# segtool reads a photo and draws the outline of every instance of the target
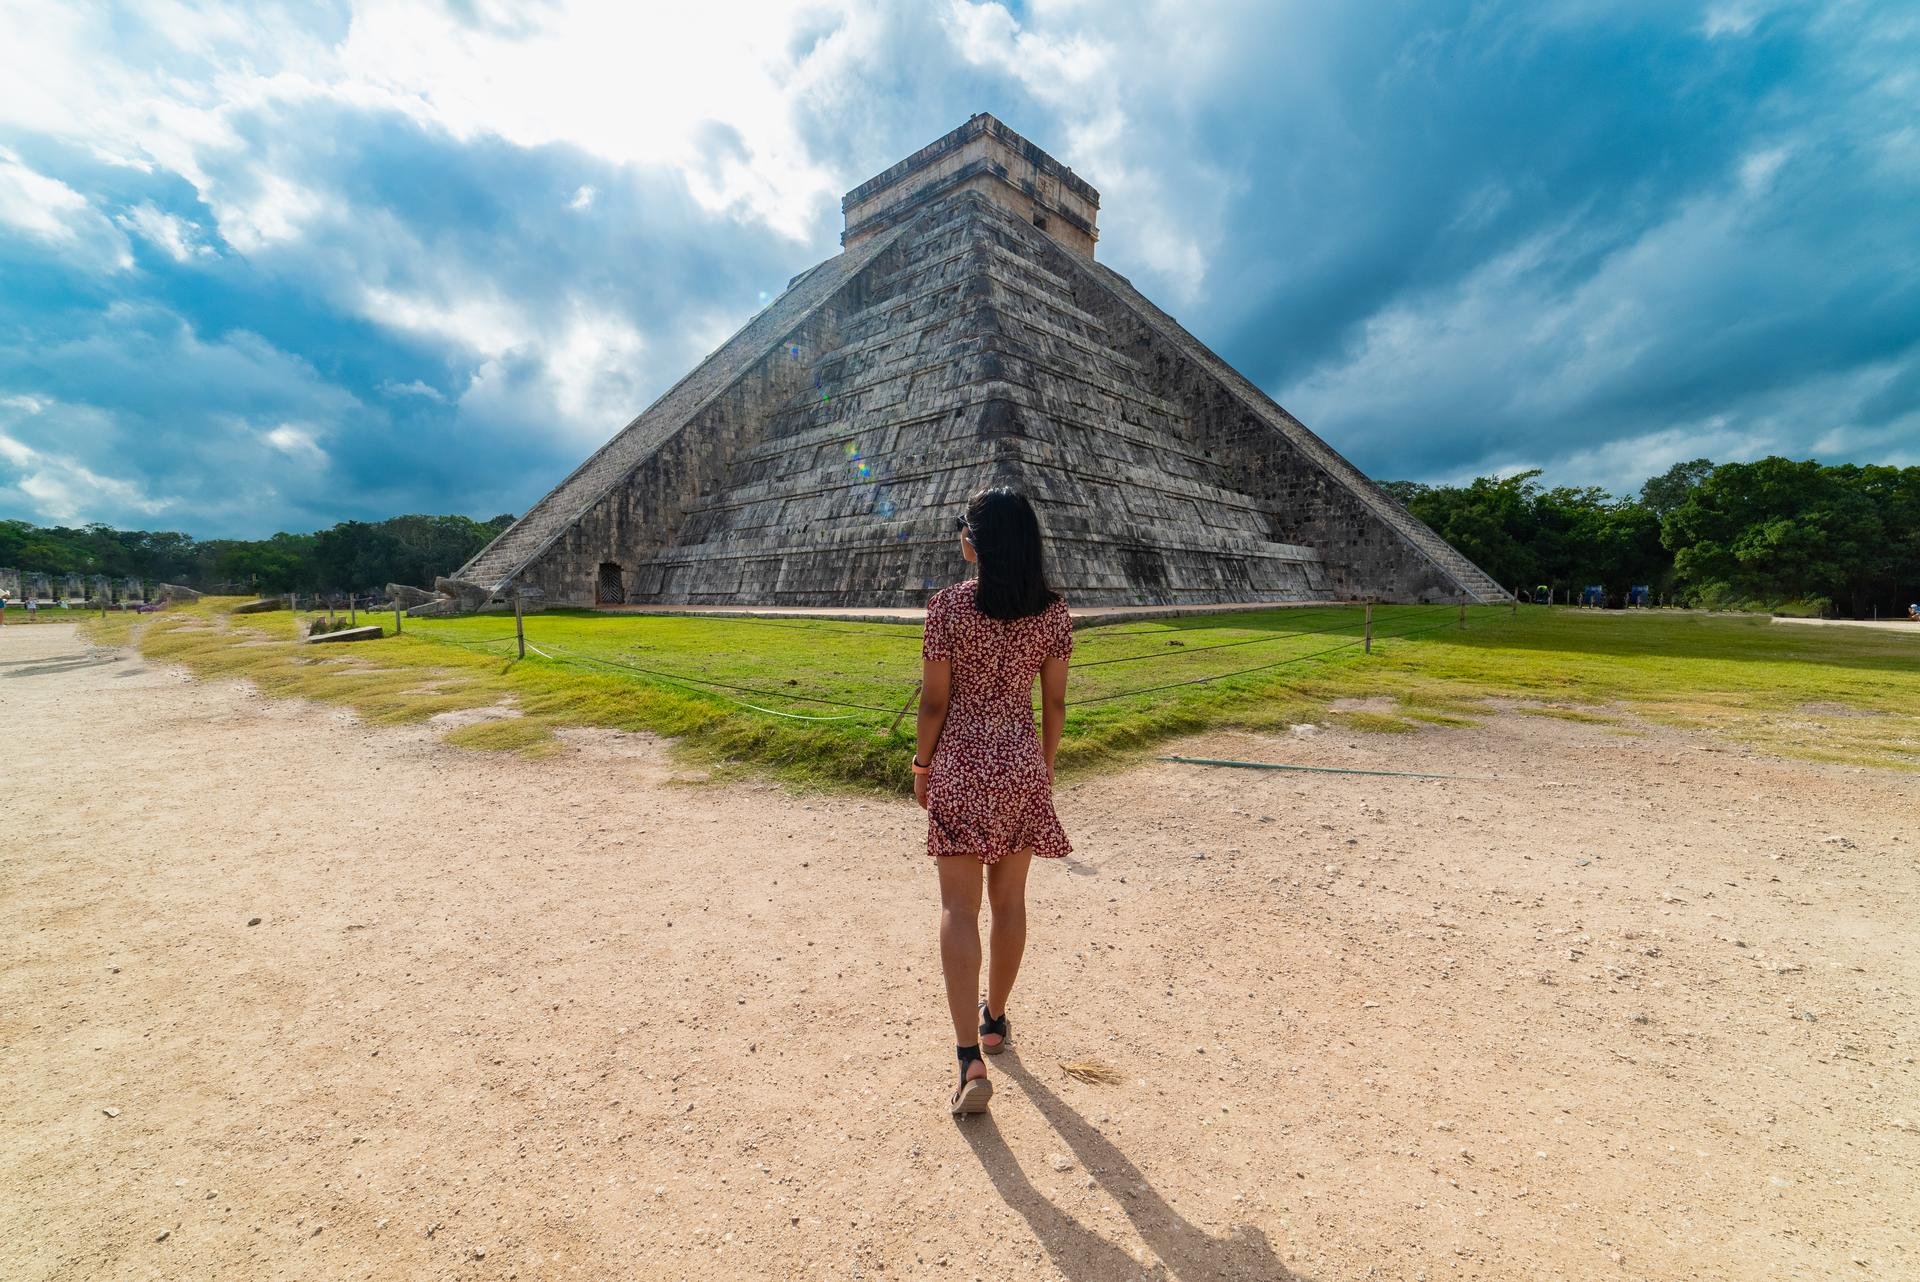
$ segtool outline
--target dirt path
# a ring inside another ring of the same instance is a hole
[[[648,739],[586,735],[546,762],[463,753],[431,739],[85,650],[65,624],[0,632],[8,814],[0,854],[0,1278],[912,1278],[1911,1278],[1920,1275],[1919,856],[1912,777],[1757,759],[1698,740],[1523,716],[1411,736],[1212,737],[1179,745],[1187,754],[1427,770],[1472,780],[1245,772],[1151,763],[1062,793],[1078,860],[1035,869],[1031,944],[991,1119],[955,1124],[939,1106],[950,1072],[919,813],[906,804],[791,797],[769,786],[689,785]],[[1126,1087],[1075,1083],[1057,1063],[1087,1057],[1124,1067]]]

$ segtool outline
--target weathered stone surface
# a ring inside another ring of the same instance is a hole
[[[1043,192],[1051,211],[1078,200],[1089,216],[1085,241],[1037,225],[1001,175],[942,187],[974,151],[990,159],[1014,144],[1046,157],[996,121],[981,117],[849,195],[847,251],[796,278],[787,292],[457,573],[490,597],[508,582],[537,587],[556,603],[749,604],[908,607],[965,572],[952,525],[968,494],[985,483],[1015,484],[1033,499],[1048,537],[1054,579],[1077,605],[1193,604],[1373,597],[1392,600],[1505,599],[1496,584],[1092,255],[1092,188]]]
[[[454,599],[458,606],[457,613],[475,613],[484,608],[495,594],[496,589],[459,578],[442,577],[436,578],[434,586],[436,591]]]
[[[203,596],[199,591],[181,585],[169,584],[161,584],[156,587],[155,600],[165,603],[198,601]]]
[[[336,629],[332,631],[313,633],[306,638],[306,642],[310,644],[365,641],[381,638],[384,634],[383,627],[375,625],[363,625]]]
[[[495,597],[484,607],[482,612],[514,614],[514,597],[518,596],[521,603],[520,608],[521,614],[535,614],[544,612],[547,607],[545,592],[537,587],[523,585],[515,587],[511,586]]]
[[[287,599],[283,597],[269,597],[248,602],[232,607],[230,614],[249,614],[275,611],[290,608]]]
[[[406,609],[440,599],[437,593],[405,584],[390,583],[384,588],[388,601]]]

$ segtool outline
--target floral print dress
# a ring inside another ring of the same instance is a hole
[[[1072,848],[1053,810],[1050,780],[1038,736],[1032,701],[1036,678],[1047,658],[1067,659],[1072,649],[1071,619],[1064,603],[1057,601],[1035,616],[1001,621],[982,613],[974,603],[975,581],[968,580],[939,591],[928,601],[922,658],[952,662],[947,720],[933,754],[928,777],[929,856],[971,855],[987,865],[1026,847],[1042,858],[1063,858]]]

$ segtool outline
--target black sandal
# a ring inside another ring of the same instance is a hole
[[[972,1063],[980,1061],[980,1046],[956,1046],[959,1063],[960,1083],[950,1100],[950,1110],[953,1116],[986,1112],[993,1092],[991,1081],[985,1076],[969,1079],[967,1074]]]
[[[979,1027],[979,1037],[998,1036],[999,1042],[991,1045],[981,1042],[981,1049],[991,1055],[1002,1053],[1006,1048],[1010,1039],[1010,1021],[1006,1013],[996,1018],[991,1016],[987,1003],[983,1002],[979,1005],[983,1023]]]

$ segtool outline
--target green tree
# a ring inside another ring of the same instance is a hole
[[[1643,484],[1640,496],[1641,503],[1659,518],[1663,518],[1686,499],[1690,492],[1702,482],[1714,469],[1714,464],[1708,459],[1700,458],[1686,462],[1677,463],[1660,475],[1650,478]]]

